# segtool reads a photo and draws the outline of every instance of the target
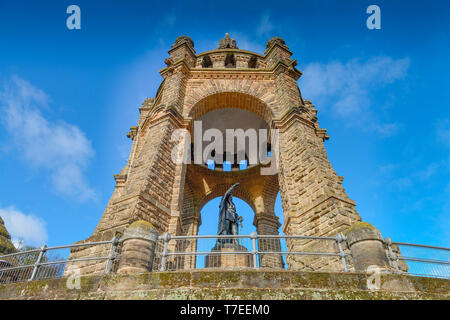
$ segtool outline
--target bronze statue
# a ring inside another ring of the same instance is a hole
[[[243,220],[241,216],[236,213],[236,208],[232,200],[232,190],[240,184],[236,183],[227,190],[222,199],[219,208],[219,214],[218,235],[238,235],[238,226]]]

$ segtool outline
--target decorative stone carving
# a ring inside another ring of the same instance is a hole
[[[130,132],[127,133],[127,137],[132,139],[133,141],[134,139],[135,138],[137,134],[138,128],[137,126],[132,126],[134,127],[130,127]]]
[[[238,49],[235,39],[230,38],[228,33],[226,33],[224,38],[222,38],[219,42],[218,50],[219,49],[228,49],[226,48],[234,49]]]

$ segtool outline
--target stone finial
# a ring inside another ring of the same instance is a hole
[[[270,49],[274,44],[278,44],[283,47],[288,48],[286,45],[285,40],[280,37],[273,37],[267,42],[266,46],[266,50]]]
[[[0,216],[0,255],[12,253],[16,251],[16,250],[13,244],[12,244],[10,235],[5,226],[3,220]]]
[[[226,33],[224,38],[222,38],[219,42],[218,50],[219,49],[225,49],[229,48],[234,49],[238,49],[235,39],[230,38],[228,33]]]
[[[194,44],[193,40],[189,37],[185,35],[181,35],[183,36],[179,36],[175,41],[175,43],[170,47],[173,48],[174,48],[184,43],[185,43],[190,47],[193,49],[194,48]]]

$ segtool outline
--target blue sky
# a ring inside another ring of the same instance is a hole
[[[318,109],[319,122],[332,138],[325,143],[329,158],[337,173],[345,177],[343,184],[363,219],[376,225],[385,236],[401,241],[450,246],[450,100],[448,75],[450,71],[450,21],[447,16],[450,9],[448,1],[285,1],[282,6],[263,1],[228,2],[206,1],[192,5],[190,1],[170,2],[130,1],[0,1],[0,180],[0,213],[14,238],[23,238],[27,244],[68,244],[91,236],[112,193],[115,183],[113,177],[125,165],[131,145],[125,134],[138,120],[138,108],[145,98],[154,96],[162,78],[157,71],[163,68],[167,52],[177,36],[185,33],[193,39],[197,53],[216,48],[219,40],[227,31],[241,48],[263,53],[267,40],[273,36],[283,37],[299,63],[297,67],[304,73],[299,82],[304,98],[312,100]],[[204,206],[201,233],[216,233],[218,199]],[[81,7],[81,30],[67,30],[66,25],[66,7],[75,3]],[[366,29],[366,7],[376,3],[381,9],[381,30]],[[246,231],[251,231],[252,211],[237,199],[238,212],[245,214]],[[281,215],[279,200],[276,212]]]

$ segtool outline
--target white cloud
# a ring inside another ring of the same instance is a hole
[[[259,23],[256,30],[257,30],[258,37],[259,36],[266,36],[272,32],[273,32],[274,28],[274,27],[271,21],[270,12],[271,11],[267,10],[261,15]]]
[[[417,169],[417,165],[413,165],[410,163],[406,163],[388,164],[380,167],[380,173],[384,175],[387,183],[397,189],[409,189],[413,187],[418,185],[422,185],[428,182],[432,182],[432,178],[439,173],[440,169],[445,166],[445,161],[439,161],[428,164],[426,167],[418,168]],[[407,174],[403,174],[406,170]]]
[[[444,190],[445,193],[450,193],[450,184],[449,182],[446,186],[446,188]]]
[[[439,141],[445,145],[443,146],[450,147],[450,120],[448,119],[443,119],[438,122],[437,127],[437,136]]]
[[[399,189],[401,189],[410,188],[413,184],[410,178],[408,177],[404,177],[402,178],[394,179],[391,183],[391,185]]]
[[[32,214],[26,214],[12,207],[0,208],[0,215],[4,220],[6,228],[10,234],[13,242],[17,244],[22,238],[26,245],[40,246],[46,243],[48,238],[45,221],[38,217]]]
[[[336,116],[353,120],[348,122],[360,125],[386,136],[395,134],[399,128],[398,123],[378,123],[375,118],[371,99],[373,91],[383,87],[405,77],[409,66],[409,58],[395,60],[390,57],[375,57],[366,61],[362,61],[358,59],[353,59],[344,63],[340,61],[334,61],[327,64],[317,63],[313,63],[309,64],[304,68],[301,83],[301,89],[305,98],[313,100],[314,103],[319,104],[323,108],[328,108]]]
[[[49,171],[55,191],[58,193],[77,197],[81,200],[86,200],[95,197],[94,192],[88,185],[83,172],[86,167],[88,159],[92,157],[94,153],[90,142],[78,127],[61,121],[53,122],[45,118],[40,109],[48,107],[49,98],[44,92],[15,75],[8,84],[0,92],[0,105],[1,113],[0,118],[12,139],[7,142],[13,142],[15,147],[28,165],[37,169],[43,168]]]
[[[438,163],[430,163],[426,168],[415,173],[414,174],[416,177],[423,181],[429,180],[432,177],[437,173],[440,166],[440,164]]]

